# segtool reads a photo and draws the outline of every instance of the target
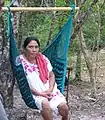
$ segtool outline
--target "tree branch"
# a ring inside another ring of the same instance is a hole
[[[71,43],[73,42],[73,38],[74,40],[76,36],[77,35],[79,30],[82,26],[84,23],[84,22],[88,16],[90,12],[91,11],[92,11],[93,6],[99,1],[97,0],[93,0],[93,1],[90,6],[86,11],[86,12],[81,15],[77,21],[76,25],[74,29],[74,31],[71,37]]]
[[[3,5],[4,7],[4,0],[0,0],[0,12],[2,7]]]

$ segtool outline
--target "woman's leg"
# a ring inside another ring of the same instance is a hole
[[[44,119],[45,120],[53,120],[52,113],[52,111],[48,100],[46,99],[42,101],[42,112],[41,112]]]
[[[62,120],[68,120],[68,107],[66,103],[62,103],[58,105],[58,109],[59,113],[62,117]]]

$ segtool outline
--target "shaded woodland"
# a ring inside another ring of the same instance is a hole
[[[105,95],[104,89],[105,90],[105,46],[105,21],[104,23],[105,17],[105,0],[28,0],[14,0],[13,6],[20,7],[18,6],[39,7],[49,7],[62,6],[64,7],[69,6],[74,3],[81,9],[75,11],[73,22],[73,26],[71,40],[69,48],[68,60],[68,64],[72,69],[70,73],[69,86],[69,100],[70,116],[70,120],[105,120],[105,111],[104,107]],[[4,105],[7,113],[10,120],[31,120],[36,119],[34,120],[42,119],[39,117],[39,112],[31,109],[26,106],[22,100],[15,77],[13,75],[9,59],[9,47],[8,36],[7,15],[7,11],[2,11],[0,14],[0,92],[3,96],[4,100]],[[23,42],[26,37],[31,35],[39,38],[41,43],[42,51],[48,45],[56,34],[58,32],[68,19],[71,11],[52,11],[48,12],[12,12],[13,20],[12,18],[13,23],[14,33],[16,40],[18,48],[21,52]],[[3,6],[7,6],[12,1],[6,0],[4,4],[2,0],[0,1]],[[66,90],[65,93],[66,96]]]

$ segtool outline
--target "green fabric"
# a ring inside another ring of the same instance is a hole
[[[12,69],[15,76],[17,80],[18,84],[22,97],[28,107],[29,106],[31,108],[37,109],[36,105],[31,92],[29,86],[26,76],[24,72],[23,66],[22,65],[20,61],[19,54],[18,50],[16,46],[16,42],[14,38],[13,29],[11,19],[11,14],[9,9],[8,14],[8,31],[10,46],[10,60]]]
[[[47,47],[43,53],[43,54],[47,56],[51,62],[55,76],[58,87],[59,91],[60,90],[63,94],[65,81],[66,71],[67,64],[68,60],[67,62],[68,54],[68,48],[70,44],[71,29],[72,27],[72,20],[73,12],[72,12],[70,17],[69,18],[68,22],[65,24],[56,36],[52,41],[52,43]]]
[[[62,28],[56,36],[52,41],[52,42],[46,49],[43,53],[44,54],[48,57],[52,64],[54,73],[55,73],[56,80],[58,87],[63,94],[65,80],[66,72],[67,61],[68,49],[70,42],[71,31],[72,25],[72,19],[74,12],[74,10],[71,13],[69,20],[67,22]],[[11,13],[9,8],[8,13],[8,31],[10,46],[10,60],[12,69],[15,76],[17,80],[22,97],[28,107],[36,109],[37,108],[35,104],[35,100],[33,98],[32,94],[30,90],[26,76],[24,72],[23,67],[20,60],[19,55],[18,48],[17,50],[15,39],[14,40],[13,28],[11,20]],[[74,7],[72,8],[74,9]]]

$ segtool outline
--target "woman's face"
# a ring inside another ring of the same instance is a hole
[[[38,43],[34,40],[31,40],[28,45],[27,45],[25,50],[27,51],[25,51],[27,55],[31,57],[35,57],[39,51],[39,47]]]

